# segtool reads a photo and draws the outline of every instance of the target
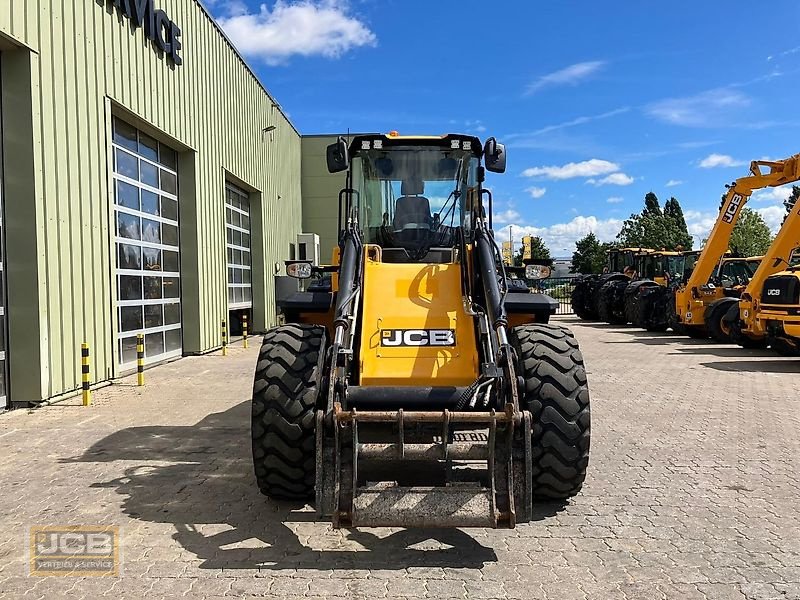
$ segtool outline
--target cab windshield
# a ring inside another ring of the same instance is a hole
[[[748,283],[754,274],[760,264],[760,260],[749,260],[747,261],[728,261],[723,266],[720,277],[720,281],[723,287],[729,287],[735,285],[744,285]]]
[[[385,150],[362,150],[353,160],[353,187],[357,192],[356,198],[359,208],[359,217],[365,242],[388,248],[404,249],[412,260],[422,260],[431,248],[451,248],[456,242],[456,232],[463,222],[467,199],[472,197],[471,191],[477,188],[476,176],[478,161],[469,151],[430,147],[400,146]]]

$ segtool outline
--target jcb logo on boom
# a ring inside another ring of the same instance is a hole
[[[770,288],[766,290],[766,294],[769,296],[780,296],[781,294],[781,290],[777,288]]]
[[[416,347],[437,346],[455,346],[456,342],[454,330],[446,329],[386,329],[381,331],[381,346],[392,347],[412,346]]]
[[[733,195],[727,207],[723,216],[723,221],[727,223],[732,223],[738,211],[743,200],[743,197],[737,193]]]

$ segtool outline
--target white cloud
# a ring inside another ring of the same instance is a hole
[[[633,183],[634,179],[626,174],[621,172],[613,173],[599,180],[593,179],[588,179],[586,183],[593,184],[597,186],[606,185],[613,185],[626,186]]]
[[[614,196],[607,199],[607,203],[612,204],[616,204],[621,203],[624,201],[624,197]]]
[[[754,211],[761,215],[773,234],[776,234],[781,227],[786,213],[785,207],[776,205],[762,208],[756,208]]]
[[[587,61],[574,64],[554,72],[549,73],[540,77],[534,82],[529,85],[526,90],[526,95],[532,95],[545,88],[567,85],[576,85],[601,69],[606,65],[606,61]]]
[[[732,156],[713,153],[700,161],[699,166],[703,168],[730,167],[735,167],[742,166],[746,164],[744,161],[733,159]]]
[[[671,179],[666,183],[666,187],[672,187],[680,185],[684,183],[682,180],[679,180]]]
[[[561,180],[579,177],[592,177],[609,174],[619,170],[619,165],[605,160],[595,159],[591,159],[577,163],[570,163],[560,166],[549,166],[529,168],[523,171],[522,175],[526,177],[541,177],[554,180]]]
[[[781,204],[791,195],[792,189],[791,184],[786,186],[756,190],[752,196],[752,200],[759,202],[772,202]]]
[[[594,216],[575,216],[571,221],[543,227],[537,227],[511,223],[513,237],[519,241],[523,235],[540,236],[544,241],[554,256],[571,256],[575,249],[575,242],[592,231],[602,241],[613,241],[622,226],[622,220],[616,219],[599,219]],[[497,231],[497,239],[507,240],[509,236],[508,226]]]
[[[517,211],[512,209],[509,209],[504,211],[493,215],[493,222],[495,223],[502,224],[511,223],[520,219],[521,215]]]
[[[271,10],[267,4],[261,4],[259,12],[250,12],[247,7],[235,2],[228,7],[228,16],[219,18],[218,22],[240,51],[247,55],[260,58],[270,65],[284,64],[292,55],[310,56],[319,55],[330,58],[335,58],[356,47],[375,45],[377,37],[363,22],[349,15],[346,4],[339,0],[299,0],[295,1],[277,0]]]
[[[533,186],[525,190],[530,194],[532,198],[536,199],[540,198],[546,194],[546,188],[542,188]]]
[[[531,136],[537,136],[552,132],[577,126],[591,122],[605,119],[629,112],[631,107],[622,107],[607,112],[595,115],[590,115],[577,117],[571,120],[552,125],[546,126],[528,133],[517,133],[504,136],[505,140]]]
[[[718,213],[708,212],[704,212],[693,210],[688,210],[684,212],[684,217],[687,224],[687,229],[694,241],[694,248],[697,249],[701,248],[702,240],[708,237],[718,217]]]
[[[693,96],[665,99],[651,104],[644,108],[646,113],[652,117],[671,124],[692,127],[702,127],[717,126],[731,113],[742,107],[750,105],[750,99],[740,92],[729,88],[721,88],[706,91]]]

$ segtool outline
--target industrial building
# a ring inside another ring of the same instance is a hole
[[[245,314],[256,331],[274,324],[274,278],[291,255],[302,226],[301,173],[301,136],[198,0],[47,2],[36,0],[6,0],[0,11],[0,120],[2,124],[2,223],[2,305],[0,309],[0,406],[32,403],[74,392],[81,383],[80,345],[90,344],[92,382],[108,381],[135,368],[137,334],[144,334],[146,361],[150,364],[221,347],[223,319],[235,330]]]

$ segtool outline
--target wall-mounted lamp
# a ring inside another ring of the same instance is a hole
[[[268,133],[270,133],[270,141],[274,140],[273,139],[273,135],[272,132],[276,129],[276,125],[270,125],[262,129],[262,140],[263,142],[264,135]]]

